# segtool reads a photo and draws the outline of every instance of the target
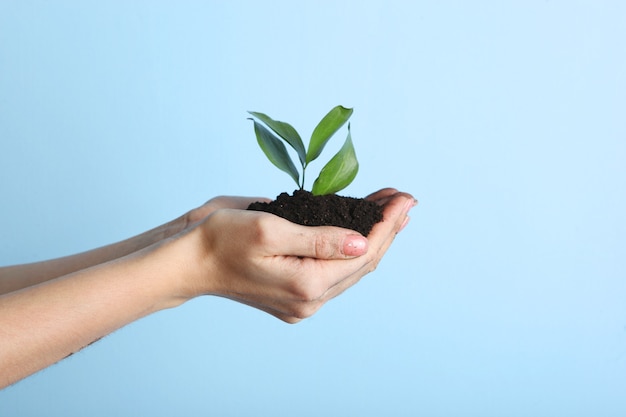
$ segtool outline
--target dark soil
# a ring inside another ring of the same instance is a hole
[[[340,196],[334,194],[319,196],[315,196],[308,191],[297,190],[291,195],[282,192],[274,201],[267,203],[259,202],[251,203],[247,210],[252,210],[269,212],[301,225],[313,226],[331,225],[351,229],[367,236],[375,224],[382,220],[382,207],[375,203],[364,199]]]

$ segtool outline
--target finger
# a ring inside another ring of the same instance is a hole
[[[398,190],[394,188],[384,188],[371,194],[364,198],[370,201],[377,201],[381,199],[387,198],[399,192],[398,191]]]
[[[385,206],[383,214],[383,221],[377,224],[370,235],[370,247],[367,256],[345,261],[334,260],[321,262],[315,261],[318,268],[318,278],[314,280],[316,289],[312,292],[319,294],[317,301],[319,306],[336,297],[357,283],[367,274],[377,268],[378,264],[392,243],[397,234],[405,224],[410,210],[416,204],[416,200],[409,194],[396,192],[392,197],[384,196],[390,200]],[[288,316],[303,318],[301,314],[291,314]],[[307,260],[302,258],[302,262]],[[315,262],[310,258],[309,261]],[[289,310],[284,308],[280,310]]]
[[[383,221],[374,226],[374,228],[368,237],[370,241],[370,250],[366,258],[366,262],[343,279],[330,286],[322,298],[327,301],[339,295],[349,288],[354,285],[365,275],[377,268],[378,264],[392,243],[396,235],[406,224],[408,217],[408,211],[418,203],[411,195],[404,193],[397,193],[389,202],[385,207],[383,215]]]
[[[327,260],[336,259],[348,259],[364,255],[369,249],[368,239],[357,232],[347,229],[331,226],[306,226],[298,225],[281,218],[276,217],[272,229],[272,234],[268,236],[271,255],[286,255]]]
[[[368,260],[367,271],[370,272],[374,270],[397,235],[407,223],[409,218],[408,213],[418,202],[410,194],[404,193],[398,193],[386,204],[383,213],[383,221],[375,225],[369,236],[372,250],[368,254]]]
[[[357,257],[348,261],[334,260],[316,263],[318,276],[316,280],[319,289],[324,289],[320,292],[327,295],[320,298],[326,299],[330,296],[334,296],[357,282],[361,277],[375,269],[386,251],[401,228],[407,216],[408,211],[415,205],[415,199],[408,193],[396,193],[394,197],[385,205],[383,213],[383,221],[376,224],[368,237],[368,251],[366,257]],[[307,227],[306,230],[322,229]]]
[[[276,225],[279,226],[272,235],[277,237],[272,248],[275,254],[288,255],[321,259],[347,259],[357,257],[367,253],[369,246],[368,239],[351,230],[328,226],[311,227],[298,225],[284,220]],[[389,205],[391,201],[407,200],[414,204],[415,200],[410,194],[400,192],[392,188],[386,188],[373,193],[366,198],[373,200],[379,200],[379,204]],[[398,232],[406,217],[406,213],[400,224],[396,228],[394,233]],[[391,214],[387,213],[387,222],[383,217],[383,222],[388,226]],[[394,208],[400,203],[396,202],[390,207]]]
[[[395,197],[398,196],[405,196],[409,197],[414,200],[415,204],[417,204],[417,200],[412,196],[408,193],[400,192],[392,188],[386,188],[370,195],[370,196],[366,197],[367,200],[372,201],[380,205],[385,205]]]
[[[261,197],[250,197],[228,196],[220,196],[210,200],[201,206],[191,211],[187,215],[187,224],[192,226],[205,219],[209,215],[215,211],[221,209],[238,209],[245,210],[251,203],[259,201],[264,202],[269,202],[269,199]]]
[[[271,200],[267,198],[261,197],[251,197],[229,196],[222,196],[215,199],[209,202],[213,210],[221,209],[225,208],[238,209],[246,209],[251,203],[258,202],[270,202]]]
[[[383,220],[375,225],[369,235],[371,246],[374,249],[383,247],[384,243],[389,237],[393,237],[400,231],[408,216],[409,211],[418,203],[410,194],[399,192],[392,196],[384,206],[383,215]]]

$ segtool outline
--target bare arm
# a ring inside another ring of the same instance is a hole
[[[146,232],[123,241],[81,253],[55,259],[21,265],[0,267],[0,295],[31,286],[122,257],[143,249],[193,226],[214,211],[221,208],[244,208],[253,201],[264,200],[260,198],[226,197],[217,197],[180,217]]]
[[[155,311],[182,303],[175,295],[177,277],[185,274],[185,269],[175,271],[179,267],[185,267],[170,260],[184,240],[177,245],[164,243],[131,255],[34,286],[0,296],[0,389],[64,358],[124,325]]]
[[[131,322],[154,312],[179,305],[192,298],[207,294],[227,297],[267,312],[287,322],[294,323],[315,313],[325,302],[341,293],[375,268],[397,233],[408,220],[407,212],[415,204],[411,196],[393,190],[384,190],[374,195],[376,200],[385,204],[384,221],[376,225],[367,240],[353,231],[332,227],[308,227],[296,225],[270,214],[232,209],[218,210],[176,235],[158,242],[132,254],[29,287],[0,296],[0,389],[58,361],[98,339]]]

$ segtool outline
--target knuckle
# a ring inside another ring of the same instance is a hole
[[[302,319],[297,317],[289,316],[287,317],[280,317],[281,319],[282,320],[287,323],[292,325],[295,324],[296,324],[303,320]]]
[[[261,245],[263,245],[269,242],[271,238],[272,234],[272,229],[271,222],[268,216],[261,215],[257,215],[251,223],[250,225],[250,229],[254,243]]]
[[[315,257],[319,259],[325,259],[334,257],[336,254],[336,247],[333,243],[331,237],[326,234],[318,234],[313,241],[313,253],[315,253]]]
[[[304,319],[310,317],[318,311],[324,303],[323,298],[325,291],[315,280],[305,280],[301,279],[293,282],[290,290],[293,301],[290,304],[290,315],[299,319]]]
[[[292,309],[291,313],[292,317],[302,320],[310,317],[314,315],[321,307],[322,303],[317,301],[309,301],[305,302],[300,302],[295,304]]]
[[[299,302],[308,302],[313,301],[318,298],[320,293],[315,284],[309,281],[303,279],[293,280],[290,290],[292,297]]]

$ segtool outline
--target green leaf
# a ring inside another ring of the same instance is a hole
[[[259,144],[261,148],[269,160],[278,168],[289,174],[299,186],[299,173],[292,161],[283,142],[275,136],[261,124],[253,120],[255,133]]]
[[[284,140],[291,145],[298,155],[301,163],[304,167],[306,156],[306,150],[301,138],[296,130],[290,125],[284,122],[274,120],[265,114],[258,112],[249,111],[248,113],[259,119]]]
[[[334,134],[338,130],[345,124],[352,114],[353,110],[340,106],[336,106],[322,119],[313,131],[306,156],[306,162],[307,164],[317,158],[321,153],[324,147],[328,141]]]
[[[312,188],[312,193],[315,195],[333,194],[345,188],[353,181],[357,174],[359,166],[351,138],[350,127],[348,124],[348,135],[344,144],[337,154],[327,163],[321,171],[319,176],[315,181]]]

